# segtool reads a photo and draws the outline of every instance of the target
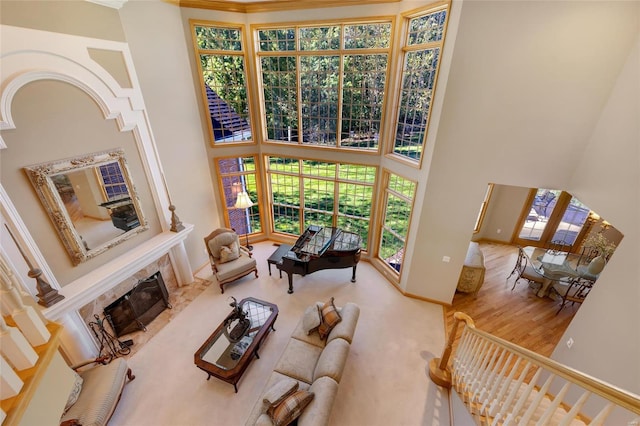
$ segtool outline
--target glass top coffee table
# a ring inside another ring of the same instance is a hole
[[[238,392],[237,383],[240,379],[254,357],[259,358],[258,349],[271,330],[276,331],[273,326],[278,315],[278,309],[276,305],[268,302],[253,298],[245,298],[237,304],[247,313],[247,317],[250,321],[250,325],[245,335],[238,342],[233,342],[224,331],[225,326],[223,321],[193,356],[196,366],[208,374],[207,381],[212,376],[234,385],[235,392]]]

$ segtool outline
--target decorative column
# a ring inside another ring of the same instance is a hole
[[[180,286],[184,286],[193,282],[193,274],[183,242],[182,241],[170,249],[169,254],[170,259],[175,272],[179,287]]]
[[[10,309],[10,314],[18,327],[32,346],[38,346],[48,342],[50,334],[45,325],[33,307],[24,305],[23,301],[18,289],[18,280],[2,254],[0,252],[0,285],[3,291],[3,295]]]

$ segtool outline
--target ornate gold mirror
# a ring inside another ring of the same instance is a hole
[[[74,266],[91,258],[149,228],[143,215],[139,200],[128,170],[123,149],[116,149],[82,156],[29,166],[24,168],[72,260]]]

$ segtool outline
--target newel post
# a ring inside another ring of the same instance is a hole
[[[463,321],[471,327],[475,327],[473,320],[468,315],[461,312],[456,312],[454,315],[454,324],[448,338],[447,344],[440,358],[433,358],[429,363],[429,374],[432,381],[438,385],[448,388],[451,388],[451,374],[448,368],[449,360],[457,334],[457,330],[460,322]]]

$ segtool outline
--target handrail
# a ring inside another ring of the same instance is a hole
[[[550,418],[558,408],[567,410],[562,412],[564,419],[562,423],[585,418],[580,412],[590,394],[598,395],[609,403],[591,420],[590,424],[600,424],[616,406],[640,416],[640,396],[624,390],[481,330],[477,330],[471,317],[461,312],[455,312],[454,317],[455,321],[442,357],[430,360],[430,378],[437,384],[449,388],[453,385],[473,414],[479,414],[488,418],[500,417],[510,423],[521,417],[530,418],[539,405],[544,413],[539,416]],[[569,403],[563,398],[571,386],[582,388],[583,394],[575,403]],[[554,377],[560,377],[568,382],[555,395],[549,395],[548,390]],[[453,348],[460,322],[464,325],[455,353]],[[553,400],[550,406],[542,407],[544,398]],[[543,379],[547,381],[540,387],[536,382]],[[527,379],[534,372],[533,378]]]

